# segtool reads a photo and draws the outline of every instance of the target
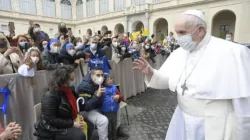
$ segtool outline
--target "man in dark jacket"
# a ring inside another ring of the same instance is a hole
[[[103,92],[104,94],[106,89],[101,86],[103,82],[104,78],[104,74],[102,70],[102,69],[95,67],[97,68],[93,68],[90,73],[89,73],[84,77],[82,82],[80,84],[77,89],[77,94],[78,92],[79,96],[84,98],[85,100],[84,107],[83,107],[86,112],[81,113],[84,117],[85,118],[96,126],[97,126],[97,129],[99,137],[100,140],[108,140],[108,120],[105,116],[100,113],[99,113],[97,109],[100,108],[102,96]]]

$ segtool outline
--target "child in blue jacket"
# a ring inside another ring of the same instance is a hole
[[[117,112],[119,109],[119,102],[123,100],[123,96],[113,83],[112,77],[108,74],[107,73],[104,75],[104,79],[105,79],[103,84],[106,90],[105,94],[102,97],[102,104],[100,108],[101,112],[107,117],[109,121],[108,130],[108,136],[109,140],[116,140],[117,124]]]

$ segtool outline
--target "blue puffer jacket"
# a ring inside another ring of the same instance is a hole
[[[115,85],[111,85],[113,86],[105,86],[106,90],[106,91],[103,97],[102,98],[102,104],[100,108],[101,111],[104,112],[117,112],[119,108],[119,103],[115,101],[112,97],[113,96],[116,94],[117,89]]]

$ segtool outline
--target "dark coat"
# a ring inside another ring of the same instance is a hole
[[[99,87],[99,86],[94,84],[91,78],[91,74],[89,72],[83,79],[81,83],[79,85],[77,89],[77,93],[79,97],[83,97],[85,100],[85,102],[83,108],[86,111],[90,111],[94,109],[98,109],[100,107],[101,103],[101,97],[97,97],[95,94]]]
[[[54,70],[58,68],[62,62],[60,58],[60,54],[57,53],[55,54],[49,52],[48,51],[44,57],[44,62],[46,70]]]
[[[39,121],[37,122],[35,126],[36,130],[35,135],[39,137],[54,137],[55,135],[54,133],[43,128],[41,124],[43,123],[47,123],[50,125],[51,129],[54,128],[58,129],[59,133],[62,130],[67,129],[73,127],[74,121],[72,117],[72,108],[64,92],[57,90],[53,91],[51,91],[44,94],[43,95],[41,101],[41,113]],[[76,99],[78,98],[77,94],[73,91],[73,93]],[[82,106],[80,106],[80,110],[82,111]]]

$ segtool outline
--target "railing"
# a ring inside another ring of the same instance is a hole
[[[34,81],[35,85],[31,86],[30,78],[23,77],[18,74],[0,75],[0,88],[8,86],[10,93],[8,106],[7,113],[7,122],[13,122],[13,121],[18,123],[22,126],[23,134],[21,139],[26,140],[33,140],[35,139],[33,135],[35,118],[34,115],[34,110],[33,108],[35,104],[40,103],[42,94],[48,91],[48,85],[52,77],[53,71],[39,71],[35,74]],[[144,76],[141,72],[132,70],[132,63],[131,59],[125,59],[117,64],[111,60],[110,63],[112,68],[111,73],[115,84],[120,84],[120,89],[125,98],[126,99],[133,96],[137,96],[137,93],[141,93],[145,91],[146,87],[144,83]],[[82,76],[79,66],[75,71],[76,82],[74,83],[75,87],[82,81]],[[160,55],[155,57],[156,61],[155,68],[158,69],[162,64],[166,58]],[[87,64],[83,63],[82,68],[86,75],[88,68]],[[3,96],[0,99],[0,106],[3,102]],[[3,123],[3,113],[0,118]]]

